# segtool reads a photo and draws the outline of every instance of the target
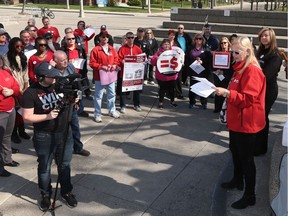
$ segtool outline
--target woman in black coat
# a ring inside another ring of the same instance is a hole
[[[277,77],[281,67],[282,61],[281,55],[277,47],[276,36],[274,30],[270,28],[264,28],[258,33],[258,38],[260,43],[259,48],[256,54],[256,56],[262,69],[264,74],[266,77],[266,90],[265,105],[266,125],[264,129],[257,133],[257,142],[255,152],[255,156],[267,153],[268,143],[269,123],[269,119],[268,117],[271,109],[278,95],[278,90]]]

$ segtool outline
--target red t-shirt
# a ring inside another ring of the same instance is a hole
[[[77,49],[73,49],[73,50],[68,49],[68,59],[70,60],[79,58],[79,54]],[[80,69],[77,69],[76,67],[77,72],[80,73]]]
[[[45,33],[49,32],[51,33],[53,38],[52,40],[53,42],[57,42],[57,40],[60,36],[58,29],[55,27],[51,26],[50,28],[43,28],[45,27],[40,28],[37,32],[38,37],[42,37],[44,38]]]

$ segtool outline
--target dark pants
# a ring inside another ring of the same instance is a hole
[[[195,99],[197,95],[194,92],[190,91],[190,88],[189,89],[189,102],[191,105],[195,105],[196,103],[196,99]],[[207,105],[208,101],[208,99],[203,97],[200,97],[201,106],[202,105]],[[190,87],[193,85],[197,83],[199,81],[196,81],[190,77]]]
[[[125,99],[126,98],[123,96],[128,94],[128,92],[122,92],[122,83],[123,79],[122,78],[118,78],[117,81],[117,85],[116,92],[119,97],[120,101],[120,107],[124,107],[126,106]],[[133,91],[133,103],[134,107],[140,106],[140,91]]]
[[[51,180],[51,165],[54,157],[57,165],[59,180],[61,187],[61,195],[67,194],[72,191],[73,187],[71,183],[71,175],[70,162],[72,158],[73,144],[71,129],[70,128],[67,138],[65,149],[64,148],[64,142],[65,133],[54,133],[34,131],[33,142],[35,150],[37,154],[38,168],[38,185],[42,195],[46,194],[50,195],[52,191]],[[64,153],[63,157],[62,159],[62,155],[63,149],[64,149]]]
[[[81,152],[83,149],[83,144],[80,139],[81,139],[81,136],[79,122],[77,110],[74,109],[72,115],[71,123],[70,123],[72,131],[73,139],[74,143],[73,148],[75,152]]]
[[[10,112],[0,112],[0,171],[3,171],[4,167],[5,164],[10,163],[12,162],[12,158],[11,141],[11,136],[13,131],[15,120],[15,109],[14,109]]]
[[[175,94],[176,80],[166,81],[161,81],[157,79],[157,80],[159,87],[159,101],[161,104],[164,100],[165,93],[167,93],[169,95],[171,103],[172,102],[174,102]]]
[[[183,96],[182,87],[182,72],[183,74],[182,70],[184,69],[181,69],[178,74],[178,79],[177,77],[175,89],[176,97]]]
[[[229,147],[232,154],[233,163],[234,167],[234,179],[238,182],[242,182],[244,177],[245,185],[245,190],[244,195],[255,195],[256,172],[256,169],[254,161],[254,151],[256,140],[256,133],[251,134],[246,133],[236,132],[230,130],[229,133],[230,144]]]
[[[154,66],[150,64],[146,64],[144,74],[144,80],[153,81],[154,79],[154,70],[153,72]]]
[[[266,124],[264,128],[265,129],[263,129],[257,133],[257,137],[255,149],[255,154],[265,154],[267,151],[268,147],[268,143],[269,125],[269,114],[274,103],[277,98],[278,94],[278,87],[277,83],[273,83],[275,84],[271,86],[269,85],[268,84],[266,89],[265,104],[265,108]]]

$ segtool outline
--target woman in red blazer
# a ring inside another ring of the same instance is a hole
[[[215,89],[217,95],[226,97],[227,103],[227,126],[229,130],[229,139],[230,143],[229,147],[232,154],[234,169],[234,175],[232,180],[228,182],[222,183],[222,187],[226,189],[231,189],[236,188],[243,191],[243,178],[245,183],[245,190],[242,198],[232,204],[232,208],[239,209],[243,209],[251,205],[255,205],[256,201],[255,194],[256,170],[254,160],[254,152],[256,141],[256,134],[265,127],[265,102],[266,80],[262,71],[254,54],[254,50],[251,41],[246,37],[239,37],[233,42],[232,47],[233,57],[236,63],[232,66],[235,72],[232,78],[228,89],[218,87]]]

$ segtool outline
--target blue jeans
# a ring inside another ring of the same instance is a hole
[[[114,112],[115,110],[115,82],[113,82],[108,85],[102,86],[100,82],[101,81],[95,80],[95,85],[94,104],[94,108],[95,108],[94,112],[94,116],[99,115],[101,115],[101,110],[102,98],[104,93],[104,89],[106,89],[107,104],[107,108],[109,112]]]
[[[74,109],[72,115],[71,123],[70,123],[72,131],[73,139],[74,143],[73,148],[75,152],[81,152],[83,149],[83,144],[80,139],[81,139],[80,127],[79,126],[79,121],[78,117],[77,110]]]
[[[51,177],[51,164],[54,157],[57,165],[58,172],[59,178],[59,182],[61,186],[61,195],[67,194],[72,191],[73,187],[71,183],[71,177],[70,162],[72,158],[73,141],[72,138],[71,128],[70,128],[67,136],[67,140],[63,157],[62,161],[62,153],[64,144],[63,141],[64,133],[54,133],[34,131],[33,142],[35,150],[37,154],[38,160],[37,158],[38,164],[38,184],[41,194],[52,194]]]

